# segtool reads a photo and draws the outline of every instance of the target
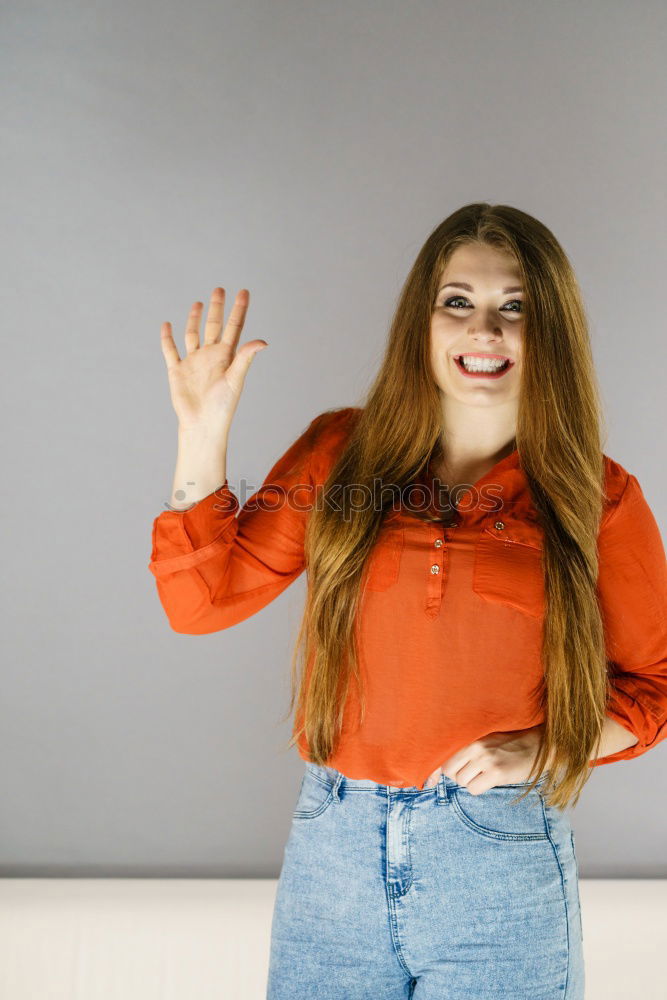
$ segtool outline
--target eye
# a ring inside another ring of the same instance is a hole
[[[471,308],[469,301],[463,296],[453,296],[444,301],[443,306],[455,308]],[[505,309],[508,306],[517,304],[518,308],[516,309],[511,309],[508,311],[521,312],[522,310],[522,301],[518,299],[513,299],[501,308]],[[468,304],[460,307],[451,304],[457,302],[463,302]]]
[[[446,300],[443,304],[446,308],[450,306],[454,308],[458,308],[458,306],[452,306],[452,303],[457,302],[461,302],[461,301],[465,302],[469,301],[462,296],[453,296]],[[463,308],[470,308],[469,303],[468,306],[464,306]]]

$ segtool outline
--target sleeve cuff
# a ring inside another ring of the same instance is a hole
[[[240,505],[235,495],[230,489],[226,479],[224,484],[192,507],[182,513],[183,523],[183,528],[192,545],[193,549],[200,549],[214,541],[229,534],[231,529],[235,527],[234,522]]]
[[[637,744],[611,754],[599,757],[589,763],[591,767],[622,760],[630,760],[643,754],[658,741],[661,735],[661,728],[659,722],[641,706],[637,700],[615,684],[612,690],[612,694],[605,714],[622,726],[638,739]]]
[[[198,502],[193,507],[183,511],[164,511],[153,521],[153,547],[148,568],[156,577],[193,567],[213,557],[222,549],[228,546],[236,534],[239,501],[229,488],[227,479],[222,486]]]

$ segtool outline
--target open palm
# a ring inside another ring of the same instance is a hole
[[[228,431],[244,385],[246,375],[255,354],[269,344],[260,338],[248,342],[236,350],[249,305],[249,292],[246,288],[238,292],[226,325],[222,333],[225,298],[225,289],[217,286],[212,293],[205,327],[203,344],[200,345],[200,322],[204,305],[198,301],[193,304],[188,317],[184,338],[186,351],[185,357],[181,358],[176,347],[169,322],[163,323],[161,329],[161,346],[167,369],[171,398],[181,429],[207,428],[223,434]]]

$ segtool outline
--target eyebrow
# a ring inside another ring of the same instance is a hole
[[[443,285],[438,291],[438,295],[444,288],[451,287],[457,287],[472,292],[474,291],[473,287],[469,284],[465,283],[458,283],[450,282]],[[515,292],[522,292],[523,290],[522,286],[510,286],[502,289],[502,294],[507,294]]]

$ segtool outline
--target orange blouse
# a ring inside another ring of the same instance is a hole
[[[403,787],[422,787],[428,776],[456,750],[490,733],[533,727],[545,721],[537,700],[543,672],[540,648],[545,603],[541,562],[542,532],[515,449],[457,498],[457,522],[449,527],[421,521],[398,504],[390,508],[364,571],[358,621],[360,663],[367,694],[367,715],[359,728],[357,686],[351,683],[339,748],[327,763],[350,777]],[[174,632],[203,635],[227,628],[253,615],[280,594],[305,568],[303,539],[314,488],[323,484],[361,409],[347,407],[319,414],[274,465],[261,486],[242,507],[227,483],[186,511],[164,511],[154,519],[149,569],[155,576],[159,598]],[[667,736],[667,562],[659,528],[636,478],[605,454],[607,497],[598,539],[599,563],[598,591],[605,632],[613,695],[608,714],[640,740],[634,746],[591,762],[595,766],[640,756]],[[297,744],[302,759],[309,759],[304,735]]]

